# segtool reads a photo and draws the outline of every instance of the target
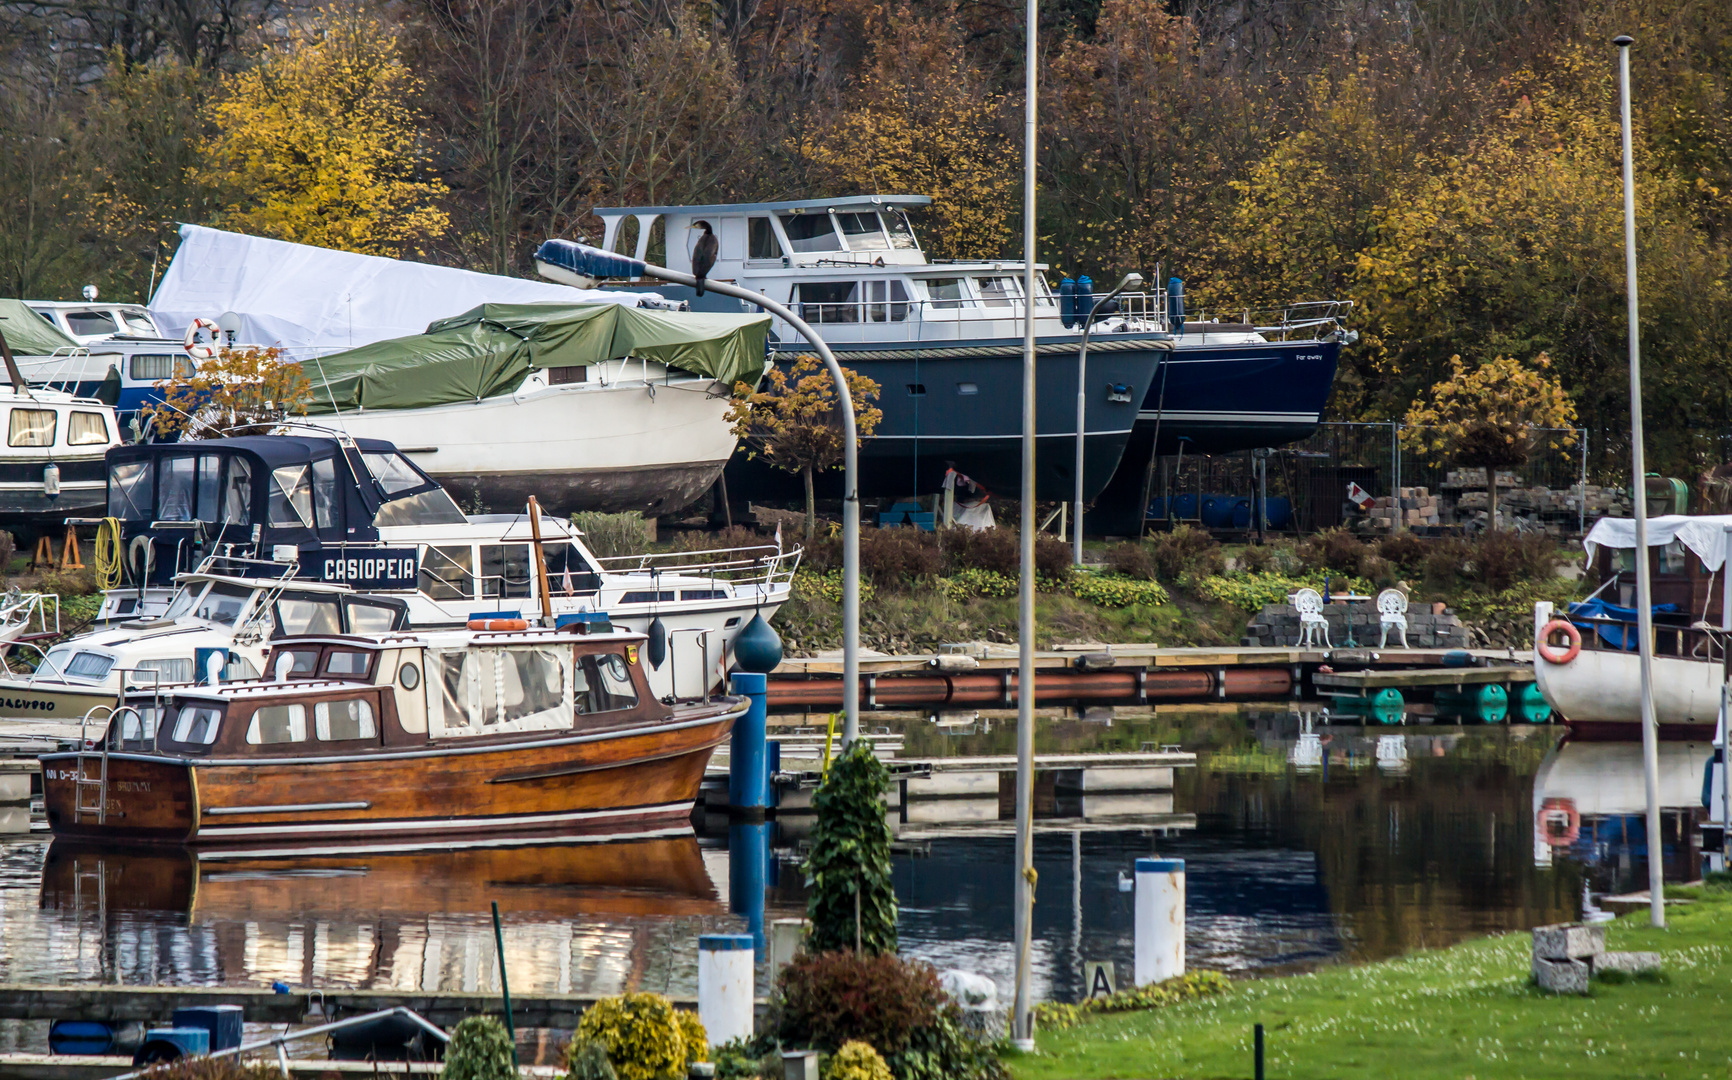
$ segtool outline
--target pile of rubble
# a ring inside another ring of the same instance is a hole
[[[1410,529],[1439,525],[1441,520],[1440,498],[1424,487],[1401,487],[1396,497],[1382,497],[1375,499],[1371,508],[1367,513],[1367,523],[1373,530],[1392,530],[1398,523]]]

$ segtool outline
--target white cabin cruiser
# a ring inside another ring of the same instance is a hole
[[[0,423],[7,437],[0,447],[0,523],[40,527],[97,510],[103,503],[105,487],[104,455],[108,449],[121,443],[115,410],[98,400],[60,391],[31,388],[16,363],[11,343],[15,336],[28,343],[35,328],[27,326],[20,331],[17,317],[8,318],[0,308],[0,357],[4,360],[9,383],[0,388]]]
[[[322,435],[248,437],[122,447],[109,455],[109,515],[122,521],[125,584],[107,594],[98,620],[110,624],[166,611],[179,573],[232,565],[239,574],[278,573],[291,562],[294,583],[314,581],[402,604],[412,629],[461,627],[474,618],[538,618],[544,607],[533,524],[528,514],[465,516],[444,490],[390,443]],[[666,659],[645,669],[658,695],[692,695],[719,684],[731,659],[732,642],[757,613],[768,620],[786,599],[802,551],[774,546],[601,559],[593,556],[569,521],[548,517],[539,520],[541,563],[548,583],[546,602],[555,622],[604,622],[657,636],[651,625],[660,621]]]

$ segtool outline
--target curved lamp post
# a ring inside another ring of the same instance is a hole
[[[1076,434],[1074,470],[1075,474],[1074,491],[1073,565],[1081,567],[1083,559],[1084,458],[1086,435],[1085,419],[1087,350],[1092,326],[1101,308],[1127,290],[1141,286],[1144,280],[1139,273],[1132,272],[1125,275],[1113,290],[1093,303],[1085,321],[1078,358],[1078,382],[1076,408]]]
[[[844,645],[844,745],[850,745],[859,734],[859,502],[855,411],[843,371],[830,349],[816,331],[790,309],[764,295],[723,280],[705,278],[704,290],[754,303],[787,322],[806,338],[825,364],[836,385],[842,412],[845,475],[843,571]],[[647,277],[687,286],[697,286],[695,276],[574,242],[549,240],[536,253],[537,262],[557,272],[556,277],[588,288],[608,279],[631,279]]]

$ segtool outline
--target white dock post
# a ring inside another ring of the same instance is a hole
[[[700,935],[698,973],[699,1018],[705,1028],[709,1044],[713,1048],[736,1039],[750,1039],[754,1029],[754,943],[752,935]]]
[[[1185,885],[1185,865],[1182,859],[1137,858],[1135,865],[1135,933],[1134,980],[1137,987],[1183,975],[1185,971],[1186,898]]]

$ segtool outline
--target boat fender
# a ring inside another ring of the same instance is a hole
[[[977,670],[979,666],[977,659],[971,655],[952,653],[934,656],[928,663],[931,667],[941,672],[961,672]]]
[[[1572,798],[1550,798],[1543,801],[1537,815],[1536,828],[1546,844],[1552,847],[1569,847],[1575,844],[1580,834],[1581,816]]]
[[[657,615],[647,627],[647,658],[652,669],[658,670],[665,661],[667,654],[667,632],[664,622]]]
[[[127,563],[135,576],[147,575],[154,566],[154,549],[148,536],[142,535],[135,537],[128,546]]]
[[[193,358],[201,360],[215,358],[220,350],[220,328],[213,320],[202,318],[195,318],[189,326],[185,337],[184,348]],[[204,329],[208,335],[208,341],[200,343],[197,339],[198,331]]]
[[[779,665],[783,657],[783,647],[779,635],[758,612],[741,630],[732,642],[737,670],[750,673],[769,673]]]
[[[1085,673],[1103,671],[1113,668],[1116,660],[1110,652],[1096,652],[1083,654],[1076,657],[1073,663],[1076,670]]]
[[[1541,658],[1553,665],[1564,665],[1570,663],[1579,655],[1582,645],[1581,633],[1572,623],[1562,619],[1553,619],[1545,625],[1536,641],[1536,651]],[[1552,633],[1562,631],[1568,639],[1568,647],[1559,651],[1550,641]]]
[[[490,618],[488,619],[472,619],[467,622],[467,629],[474,631],[522,631],[528,628],[527,620],[520,618]]]

